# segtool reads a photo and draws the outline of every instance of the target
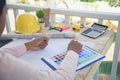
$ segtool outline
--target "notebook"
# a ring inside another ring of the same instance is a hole
[[[79,53],[79,57],[77,66],[76,71],[78,71],[96,62],[104,58],[105,56],[99,53],[87,46],[83,46],[83,47]],[[57,54],[44,57],[41,58],[41,60],[47,64],[52,70],[57,70],[58,68],[58,67],[64,58],[65,58],[66,52],[62,52],[64,53],[59,53]]]

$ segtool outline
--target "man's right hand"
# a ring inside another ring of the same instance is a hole
[[[68,43],[68,48],[66,49],[71,50],[72,50],[76,52],[77,53],[79,53],[82,48],[82,44],[77,41],[71,40],[69,44]]]

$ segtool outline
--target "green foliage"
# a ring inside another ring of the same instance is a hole
[[[34,0],[36,2],[40,0]]]
[[[102,0],[108,2],[108,5],[112,7],[120,7],[120,0]]]
[[[17,3],[28,4],[29,4],[28,0],[16,0]]]
[[[59,0],[64,3],[67,8],[69,8],[69,6],[65,0]]]
[[[79,1],[88,2],[95,2],[97,0],[81,0]]]
[[[120,0],[108,0],[110,6],[115,7],[119,7],[120,5]]]
[[[40,10],[36,11],[36,15],[38,18],[42,18],[46,15],[45,14],[44,10]]]

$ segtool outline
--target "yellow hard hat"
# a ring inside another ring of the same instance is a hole
[[[40,26],[37,21],[37,20],[34,15],[27,13],[23,13],[25,14],[20,14],[16,19],[15,25],[16,29],[15,27],[16,32],[24,34],[29,34],[34,33],[40,30]]]

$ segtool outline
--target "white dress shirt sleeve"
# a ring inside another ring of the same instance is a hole
[[[0,52],[0,80],[73,80],[75,76],[75,71],[77,64],[78,55],[73,51],[68,51],[68,52],[65,58],[61,64],[58,70],[54,71],[49,71],[45,70],[47,71],[40,70],[36,68],[30,64],[25,61],[15,57],[18,56],[22,55],[26,52],[26,48],[25,45],[20,45],[20,46],[12,48],[1,49]]]

